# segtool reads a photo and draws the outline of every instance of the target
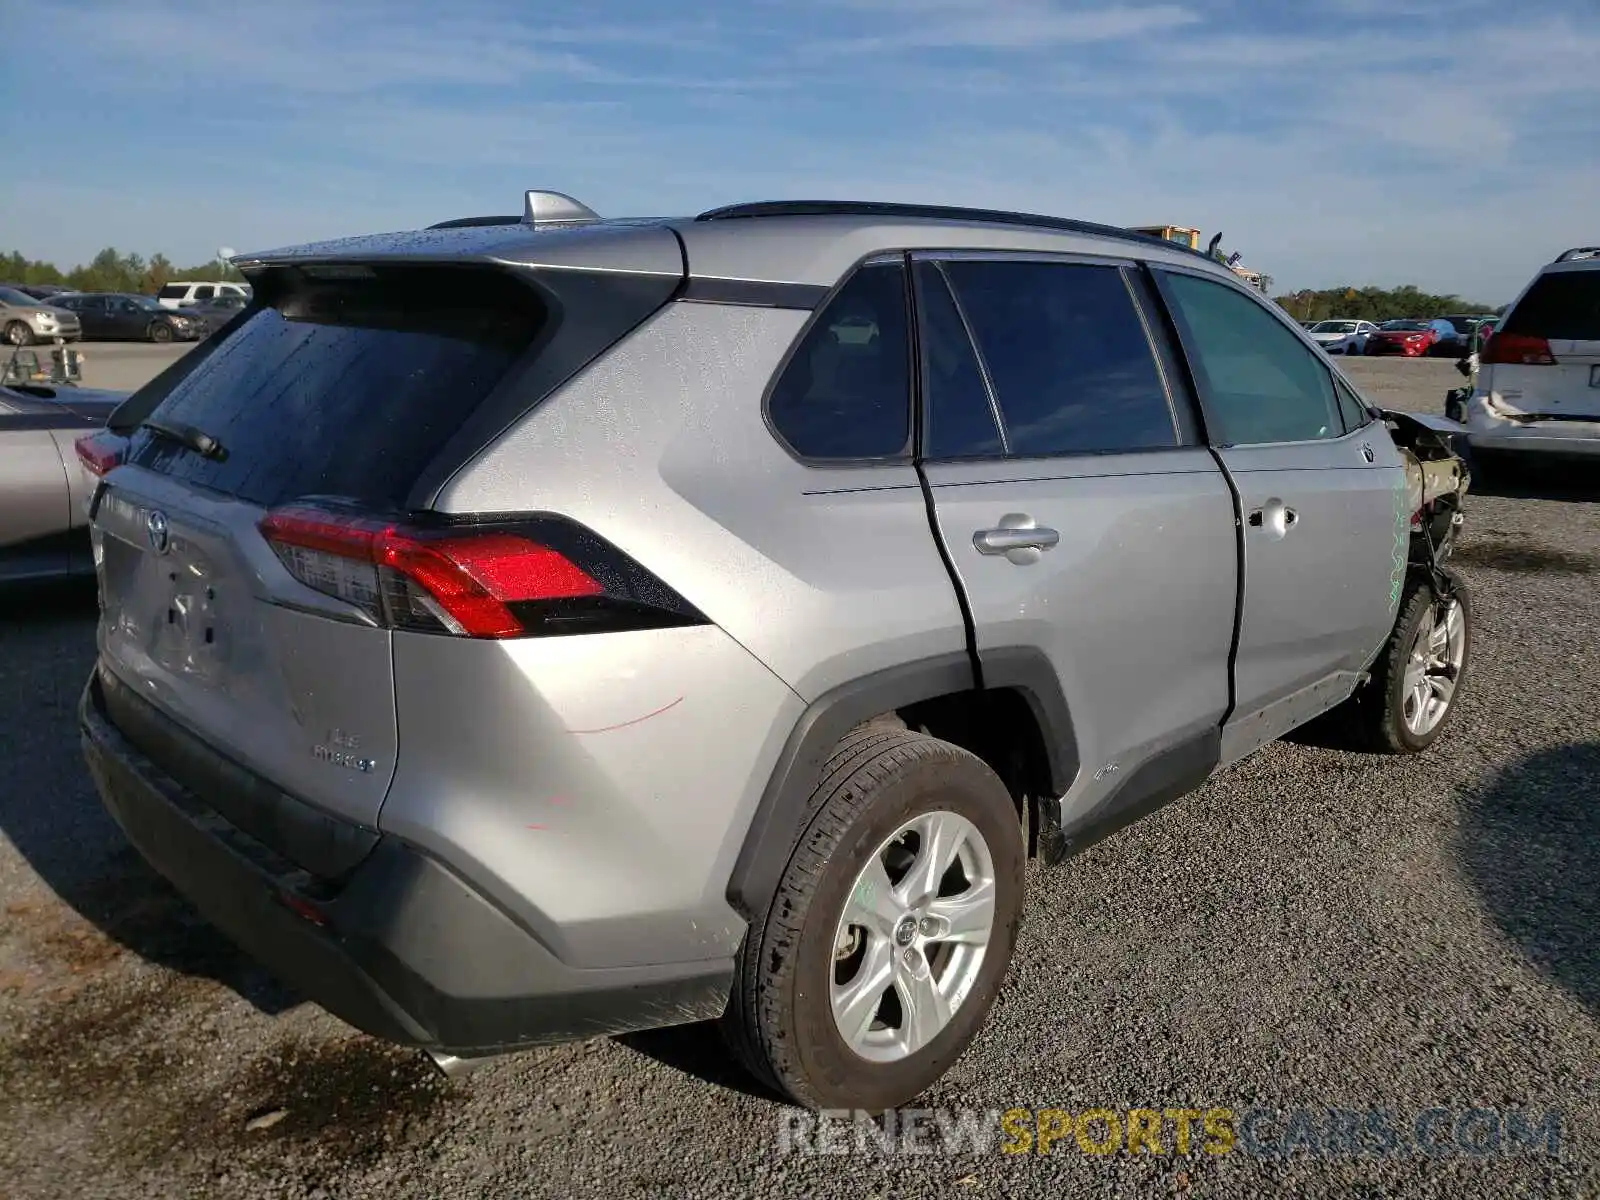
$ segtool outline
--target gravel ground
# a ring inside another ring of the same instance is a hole
[[[1600,493],[1546,480],[1485,488],[1473,496],[1460,561],[1475,591],[1479,625],[1473,676],[1452,730],[1429,755],[1401,761],[1347,755],[1305,744],[1276,744],[1173,807],[1065,865],[1032,871],[1029,914],[1008,985],[985,1033],[924,1103],[939,1108],[1265,1108],[1280,1114],[1264,1130],[1284,1134],[1290,1109],[1387,1110],[1402,1127],[1427,1108],[1561,1111],[1561,1153],[1366,1157],[1192,1153],[1090,1157],[1067,1138],[1049,1154],[812,1155],[782,1152],[777,1132],[786,1112],[728,1071],[703,1027],[531,1052],[446,1084],[416,1056],[372,1042],[283,991],[204,926],[133,856],[97,805],[78,759],[72,710],[91,661],[92,597],[72,590],[33,593],[0,612],[0,760],[14,771],[0,808],[0,1196],[683,1196],[797,1194],[824,1196],[1600,1196],[1600,810],[1592,796],[1600,770]],[[1457,376],[1443,362],[1354,361],[1351,372],[1375,400],[1435,412]]]

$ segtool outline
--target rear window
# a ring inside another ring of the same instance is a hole
[[[369,270],[366,278],[313,281],[297,274],[268,280],[260,290],[265,305],[166,395],[153,414],[165,423],[190,426],[220,441],[227,457],[211,460],[145,430],[134,435],[130,462],[264,507],[307,495],[340,496],[383,507],[400,507],[424,468],[504,377],[542,329],[547,315],[536,291],[500,271],[429,267]]]
[[[158,294],[158,298],[167,299],[174,299],[183,297],[187,295],[189,284],[167,284],[162,287]]]
[[[1600,341],[1600,270],[1553,271],[1540,276],[1506,319],[1502,332],[1560,340]]]

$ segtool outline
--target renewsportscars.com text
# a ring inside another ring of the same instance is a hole
[[[1406,1114],[1387,1109],[1309,1108],[1279,1109],[1212,1107],[1121,1108],[899,1109],[876,1115],[857,1110],[785,1111],[779,1115],[776,1143],[779,1154],[828,1155],[1133,1155],[1177,1156],[1245,1154],[1254,1157],[1476,1157],[1537,1154],[1560,1157],[1563,1118],[1560,1111],[1429,1108]]]

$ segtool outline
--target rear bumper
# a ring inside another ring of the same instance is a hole
[[[1470,397],[1466,405],[1470,445],[1476,450],[1498,453],[1527,453],[1591,461],[1600,455],[1600,420],[1570,420],[1520,421],[1504,419],[1493,410],[1482,394]]]
[[[1535,454],[1589,461],[1600,459],[1600,435],[1583,436],[1552,436],[1547,432],[1532,429],[1528,432],[1482,432],[1475,429],[1469,436],[1469,443],[1474,450],[1501,453]]]
[[[579,970],[560,961],[539,940],[442,863],[391,837],[377,836],[370,852],[336,880],[313,876],[234,825],[145,757],[110,719],[98,669],[79,704],[84,754],[103,801],[139,852],[209,920],[273,972],[335,1015],[373,1036],[465,1057],[713,1018],[722,1013],[732,986],[732,961]]]

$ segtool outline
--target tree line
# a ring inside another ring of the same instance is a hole
[[[154,254],[148,260],[135,253],[121,253],[112,246],[101,250],[89,263],[63,271],[51,262],[29,259],[15,250],[0,256],[0,284],[55,284],[81,291],[155,294],[168,282],[196,280],[227,280],[243,283],[243,276],[229,264],[216,260],[192,267],[178,268],[164,254]]]
[[[1334,318],[1364,319],[1376,322],[1406,318],[1429,319],[1453,314],[1466,315],[1498,313],[1501,307],[1463,298],[1457,295],[1426,293],[1411,284],[1391,289],[1345,286],[1316,290],[1307,289],[1275,297],[1275,301],[1295,319],[1312,321]]]
[[[0,256],[0,284],[58,284],[78,290],[153,294],[170,281],[222,279],[243,283],[243,276],[230,265],[215,260],[191,267],[178,267],[160,252],[146,259],[135,253],[122,253],[108,246],[87,263],[63,271],[51,262],[30,259],[15,251]],[[1305,289],[1274,298],[1294,319],[1312,321],[1333,318],[1365,319],[1377,322],[1402,318],[1430,318],[1452,314],[1479,314],[1499,311],[1499,307],[1449,294],[1429,294],[1410,284],[1391,289],[1346,286],[1315,290]]]

